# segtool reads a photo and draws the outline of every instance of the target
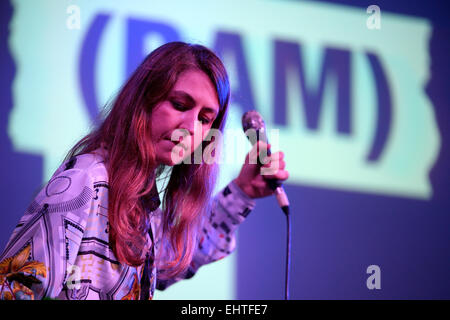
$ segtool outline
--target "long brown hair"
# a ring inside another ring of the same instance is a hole
[[[219,105],[219,113],[211,127],[223,132],[230,95],[230,88],[227,74],[224,66],[218,57],[206,47],[180,42],[171,42],[160,47],[149,54],[122,87],[107,115],[98,128],[80,140],[69,152],[66,159],[80,154],[92,152],[102,146],[107,150],[106,163],[109,181],[108,217],[110,228],[110,244],[118,260],[123,263],[134,266],[141,265],[145,257],[142,252],[146,244],[145,238],[150,224],[141,199],[150,192],[157,176],[161,171],[156,164],[154,147],[149,138],[152,110],[158,103],[167,99],[180,74],[189,69],[199,69],[208,76],[216,89]],[[173,166],[163,199],[161,254],[156,260],[161,275],[166,278],[172,277],[185,271],[191,261],[196,244],[199,227],[210,206],[210,200],[217,176],[217,164],[195,164],[183,163]],[[211,141],[203,141],[201,145],[203,151]]]

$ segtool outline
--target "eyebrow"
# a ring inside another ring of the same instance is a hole
[[[195,100],[191,95],[184,91],[176,90],[174,92],[173,90],[170,96],[179,97],[186,100],[188,104],[195,105],[196,101]],[[202,108],[206,109],[207,111],[212,113],[215,114],[216,117],[220,111],[216,109],[208,106],[203,106]]]

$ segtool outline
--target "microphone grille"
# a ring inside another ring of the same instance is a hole
[[[256,130],[264,130],[265,126],[264,120],[263,119],[261,115],[255,110],[250,110],[252,111],[247,111],[242,117],[242,126],[245,133],[248,129],[252,128]]]

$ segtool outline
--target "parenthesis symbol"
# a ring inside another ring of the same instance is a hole
[[[90,26],[83,41],[79,61],[79,82],[83,98],[89,115],[93,123],[97,125],[98,119],[99,107],[97,97],[95,78],[95,70],[99,44],[100,44],[100,39],[103,32],[110,17],[110,15],[102,14],[98,14]]]
[[[372,70],[376,85],[377,97],[377,104],[378,110],[376,126],[374,137],[371,147],[366,157],[366,162],[375,162],[379,160],[387,143],[391,127],[392,117],[392,108],[391,95],[386,75],[384,72],[382,65],[377,55],[366,52],[366,56],[368,59]]]

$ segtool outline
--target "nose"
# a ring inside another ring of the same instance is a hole
[[[201,127],[200,123],[197,119],[198,115],[194,112],[185,112],[185,113],[182,118],[181,125],[180,123],[180,128],[187,130],[191,136],[194,136],[197,131],[202,128]]]

